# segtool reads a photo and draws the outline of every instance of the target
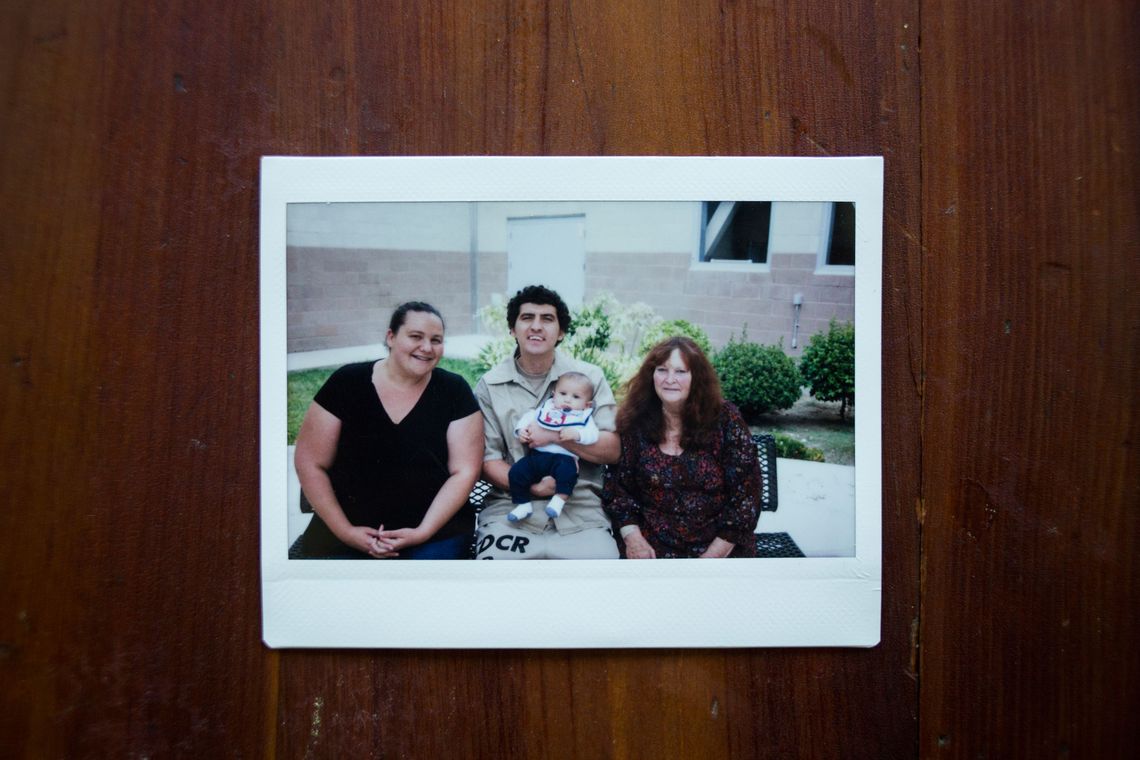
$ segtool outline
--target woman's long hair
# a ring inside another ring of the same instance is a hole
[[[687,337],[675,336],[663,340],[650,350],[638,371],[626,384],[626,394],[617,416],[617,430],[623,436],[630,433],[641,434],[651,441],[661,443],[666,435],[662,403],[655,390],[654,373],[657,367],[665,364],[675,349],[679,351],[682,360],[690,372],[690,391],[682,411],[682,425],[681,446],[685,449],[702,447],[716,428],[723,403],[719,379],[710,362],[698,345]]]

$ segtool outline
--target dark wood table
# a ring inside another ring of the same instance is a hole
[[[0,536],[0,755],[31,758],[134,757],[1125,757],[1138,737],[1137,557],[1140,300],[1137,296],[1140,13],[1124,0],[1011,4],[892,0],[818,3],[670,2],[84,2],[45,0],[0,6],[0,343],[5,370],[0,388]],[[453,154],[884,155],[886,166],[883,303],[883,643],[872,650],[438,652],[268,651],[260,642],[258,547],[258,160],[263,154]]]

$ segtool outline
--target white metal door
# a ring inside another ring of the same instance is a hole
[[[508,227],[507,246],[508,262],[507,281],[509,298],[526,285],[543,285],[557,292],[571,309],[580,306],[584,298],[585,276],[585,220],[583,214],[573,216],[516,218],[507,220]]]

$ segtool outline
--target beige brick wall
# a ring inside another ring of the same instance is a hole
[[[470,308],[470,264],[467,252],[420,252],[290,247],[287,252],[287,343],[289,353],[377,343],[382,341],[392,312],[397,305],[407,300],[425,300],[441,310],[450,332],[461,334],[472,332]]]
[[[854,277],[814,274],[816,254],[773,254],[769,272],[723,271],[692,269],[688,254],[623,254],[590,253],[587,259],[587,297],[601,290],[609,291],[623,301],[642,301],[653,307],[661,317],[686,319],[703,326],[715,346],[722,346],[733,334],[739,338],[746,324],[749,341],[773,344],[782,338],[784,349],[798,356],[811,333],[826,331],[830,318],[854,321]],[[803,293],[804,301],[800,314],[799,346],[795,351],[791,349],[793,318],[792,300],[795,293]]]
[[[693,270],[687,254],[590,252],[586,262],[586,298],[605,290],[627,302],[644,301],[666,319],[682,318],[702,325],[718,348],[746,327],[749,340],[772,344],[781,339],[788,353],[798,355],[812,333],[826,330],[830,319],[854,320],[854,277],[814,274],[815,254],[773,254],[768,272]],[[291,353],[381,342],[393,307],[411,299],[427,300],[441,310],[452,335],[476,331],[470,312],[470,262],[467,252],[420,252],[314,248],[288,249],[288,349]],[[479,307],[506,290],[507,270],[506,252],[481,252],[477,259]],[[803,293],[798,349],[791,350],[793,315],[792,300],[795,293]]]

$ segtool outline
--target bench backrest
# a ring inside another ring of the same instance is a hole
[[[776,511],[778,504],[776,461],[776,445],[774,437],[767,434],[752,436],[761,470],[761,511]],[[492,488],[491,484],[483,480],[477,480],[469,496],[469,502],[476,512],[482,509],[484,499]],[[301,512],[312,512],[312,508],[302,491],[300,501]]]
[[[751,436],[755,445],[761,472],[761,511],[776,511],[778,504],[778,498],[776,464],[777,451],[774,437],[767,434]],[[469,497],[469,502],[477,513],[482,508],[484,499],[491,489],[491,484],[480,479],[475,484]]]

